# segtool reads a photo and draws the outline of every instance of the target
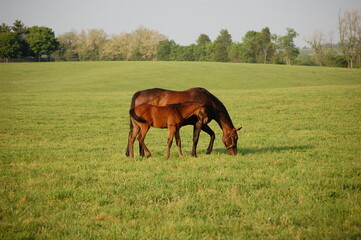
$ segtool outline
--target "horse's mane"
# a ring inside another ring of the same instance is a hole
[[[215,96],[205,89],[203,88],[198,88],[201,90],[206,93],[206,94],[212,101],[211,100],[213,106],[212,106],[216,111],[213,112],[215,119],[221,127],[222,129],[222,125],[220,123],[220,117],[221,115],[225,115],[226,118],[223,118],[230,121],[229,123],[233,126],[231,119],[227,110],[223,103]]]

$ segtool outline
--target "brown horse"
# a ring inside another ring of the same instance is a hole
[[[133,96],[131,103],[131,109],[139,105],[145,103],[151,104],[157,106],[161,106],[189,101],[196,101],[203,102],[210,107],[209,118],[209,122],[213,119],[218,123],[223,132],[222,140],[227,150],[230,155],[237,155],[237,142],[238,138],[237,131],[241,128],[235,128],[225,107],[221,101],[205,89],[203,88],[193,88],[183,91],[174,91],[157,88],[149,89],[136,92]],[[197,117],[192,116],[184,121],[182,125],[194,125],[193,134],[193,141],[192,156],[196,156],[196,149],[201,129],[210,135],[210,141],[207,150],[207,154],[211,153],[215,137],[214,133],[207,124],[200,124]],[[141,146],[139,147],[141,155],[144,155]],[[129,150],[127,147],[126,155],[129,156]],[[132,132],[132,123],[130,129],[130,135]]]
[[[129,155],[132,159],[134,156],[134,151],[133,147],[136,136],[148,158],[152,155],[144,142],[144,140],[148,131],[151,126],[157,128],[168,128],[168,136],[166,158],[168,159],[170,155],[170,149],[175,135],[179,156],[183,156],[181,148],[181,143],[179,131],[185,119],[187,119],[192,116],[196,116],[201,123],[208,123],[207,109],[204,103],[194,102],[187,102],[185,103],[175,104],[163,106],[156,106],[148,104],[142,104],[137,106],[129,111],[133,128],[133,130],[128,139]]]

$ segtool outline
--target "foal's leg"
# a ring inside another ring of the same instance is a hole
[[[140,134],[138,136],[139,145],[141,146],[143,150],[144,150],[142,158],[144,155],[144,151],[145,153],[148,158],[149,156],[150,158],[151,154],[149,150],[146,145],[145,146],[144,140],[149,129],[149,126],[142,126],[141,131],[140,129]]]
[[[172,146],[173,139],[176,131],[176,127],[172,126],[173,127],[168,127],[168,136],[167,147],[166,158],[169,159],[171,146]]]
[[[213,146],[215,138],[215,134],[214,132],[208,125],[204,124],[203,123],[201,130],[202,130],[208,134],[209,134],[210,138],[209,146],[208,146],[206,154],[210,154],[212,152],[213,148]]]
[[[129,157],[132,158],[134,157],[134,143],[135,139],[139,133],[140,129],[141,128],[137,125],[135,125],[134,124],[133,129],[130,133],[128,139],[128,149]]]
[[[194,125],[193,132],[193,140],[192,155],[193,157],[197,157],[196,150],[199,138],[200,132],[202,127],[202,123],[203,122],[199,121]]]
[[[175,137],[177,146],[178,148],[178,153],[181,158],[183,155],[181,148],[181,141],[179,131],[180,129],[178,128],[175,133]]]

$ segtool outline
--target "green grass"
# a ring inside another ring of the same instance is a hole
[[[169,62],[88,62],[84,63],[32,63],[0,65],[0,239],[361,239],[361,70],[347,69],[269,65]],[[228,156],[221,140],[222,133],[217,124],[211,121],[210,127],[217,133],[214,149],[211,155],[204,154],[209,140],[207,134],[201,133],[197,158],[190,158],[192,127],[181,128],[184,157],[179,158],[174,145],[169,160],[165,159],[167,130],[151,129],[146,139],[153,158],[143,159],[136,153],[136,159],[128,159],[124,155],[129,127],[128,111],[132,94],[139,89],[158,87],[180,90],[198,86],[205,87],[225,104],[236,126],[243,126],[238,144],[240,154],[235,157]]]

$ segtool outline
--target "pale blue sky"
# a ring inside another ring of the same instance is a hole
[[[0,23],[12,24],[17,18],[22,21],[28,26],[44,26],[52,28],[56,35],[73,30],[80,31],[84,29],[100,28],[109,34],[118,34],[124,32],[132,32],[139,26],[144,26],[148,28],[157,30],[171,39],[182,45],[188,45],[195,42],[201,33],[207,34],[213,40],[217,37],[221,29],[226,28],[232,36],[233,41],[240,41],[247,31],[252,30],[259,31],[265,27],[269,27],[272,33],[283,35],[287,27],[294,28],[300,35],[295,41],[296,45],[300,47],[307,45],[303,39],[310,35],[314,30],[322,30],[327,36],[330,32],[334,32],[334,39],[337,39],[338,12],[348,9],[356,9],[361,10],[361,0],[219,0],[79,0],[0,0]]]

